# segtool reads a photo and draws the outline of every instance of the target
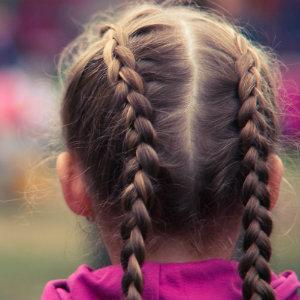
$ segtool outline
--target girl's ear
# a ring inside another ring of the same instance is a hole
[[[271,154],[268,159],[267,164],[269,175],[268,189],[270,193],[270,209],[274,208],[277,202],[279,196],[280,186],[284,170],[284,168],[281,160],[278,155],[274,154]]]
[[[87,217],[92,217],[93,215],[91,204],[91,200],[88,195],[85,182],[84,183],[82,172],[76,159],[76,157],[69,152],[63,152],[58,155],[56,166],[57,173],[59,178],[64,198],[68,206],[75,214]]]

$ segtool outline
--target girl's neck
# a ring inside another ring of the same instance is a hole
[[[186,238],[187,239],[179,238],[168,238],[170,239],[159,240],[153,247],[146,251],[146,260],[151,261],[155,261],[163,263],[178,262],[188,262],[205,260],[214,258],[231,259],[233,251],[235,245],[228,241],[223,241],[222,244],[217,245],[216,243],[210,245],[207,243],[201,245],[197,242],[190,241]]]
[[[147,246],[146,253],[146,261],[151,261],[163,263],[178,262],[188,262],[206,260],[214,258],[219,258],[228,260],[232,258],[234,252],[236,241],[238,236],[238,232],[232,231],[230,232],[222,233],[222,238],[218,235],[211,235],[210,239],[206,238],[201,240],[199,239],[192,239],[187,236],[164,236],[150,239]],[[109,240],[104,239],[112,264],[120,264],[120,254],[121,244],[115,239],[112,241],[111,235]],[[106,244],[108,240],[110,244]]]

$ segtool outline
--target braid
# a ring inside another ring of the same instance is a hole
[[[270,195],[267,188],[268,178],[268,173],[266,161],[271,149],[267,139],[267,133],[269,129],[263,108],[267,106],[262,90],[261,65],[256,53],[252,50],[247,42],[242,36],[237,36],[237,44],[240,55],[236,62],[236,70],[240,77],[238,89],[241,106],[238,116],[238,120],[240,128],[240,141],[243,152],[242,171],[244,180],[242,188],[242,198],[245,209],[243,217],[243,225],[245,232],[243,247],[245,253],[240,262],[239,267],[239,271],[240,275],[243,280],[243,293],[244,299],[256,299],[271,300],[275,299],[274,291],[270,285],[271,277],[271,273],[268,262],[271,256],[271,249],[270,236],[272,229],[272,221],[269,209],[270,205]]]
[[[133,53],[127,46],[127,36],[121,28],[113,26],[107,33],[109,37],[105,45],[103,52],[104,61],[107,66],[108,81],[114,88],[114,96],[116,100],[124,103],[123,108],[123,114],[126,124],[126,133],[124,141],[124,145],[126,156],[124,170],[122,174],[125,182],[125,186],[120,196],[125,215],[121,228],[121,234],[124,244],[121,254],[121,262],[124,272],[122,283],[122,288],[126,298],[131,300],[142,299],[143,279],[141,267],[145,258],[145,246],[144,241],[151,226],[151,218],[147,208],[154,195],[154,190],[152,181],[157,175],[159,167],[159,162],[157,154],[153,147],[156,140],[156,133],[151,122],[152,114],[152,109],[151,104],[145,96],[144,84],[142,78],[137,72],[136,67],[136,62]]]

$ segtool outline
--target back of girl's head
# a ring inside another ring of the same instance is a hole
[[[245,299],[274,299],[274,294],[270,285],[270,272],[268,264],[271,253],[269,237],[272,227],[272,221],[269,213],[270,199],[267,187],[268,177],[266,161],[270,153],[276,151],[278,131],[276,96],[276,70],[272,59],[260,48],[254,45],[234,27],[222,19],[212,14],[186,7],[145,4],[129,8],[110,19],[104,21],[96,18],[63,54],[62,64],[66,74],[66,89],[62,106],[63,133],[68,149],[76,155],[85,173],[85,179],[93,197],[95,209],[101,206],[101,212],[121,221],[120,230],[124,245],[121,251],[121,263],[124,269],[122,287],[127,299],[141,299],[143,284],[141,268],[145,258],[145,244],[149,235],[170,234],[184,232],[192,234],[220,224],[220,232],[226,221],[244,211],[243,224],[245,230],[244,247],[245,253],[240,263],[240,274],[244,281],[243,292]]]

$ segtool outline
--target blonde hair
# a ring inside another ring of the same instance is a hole
[[[267,188],[268,176],[266,161],[269,154],[275,151],[279,132],[277,116],[276,64],[266,51],[250,42],[238,29],[216,15],[180,5],[166,5],[144,4],[128,8],[104,21],[96,18],[86,29],[64,52],[61,65],[66,77],[66,90],[62,105],[63,131],[67,147],[77,155],[86,173],[86,179],[96,204],[100,202],[108,214],[122,216],[120,230],[124,245],[121,251],[121,263],[124,270],[122,288],[126,299],[141,299],[143,288],[142,266],[145,259],[145,241],[150,230],[174,232],[181,230],[192,231],[201,224],[202,228],[223,217],[237,214],[244,204],[243,226],[245,230],[244,253],[239,265],[239,272],[244,282],[243,291],[244,299],[276,299],[270,284],[271,275],[268,263],[271,255],[270,235],[272,228],[272,221],[269,210],[270,196]]]

